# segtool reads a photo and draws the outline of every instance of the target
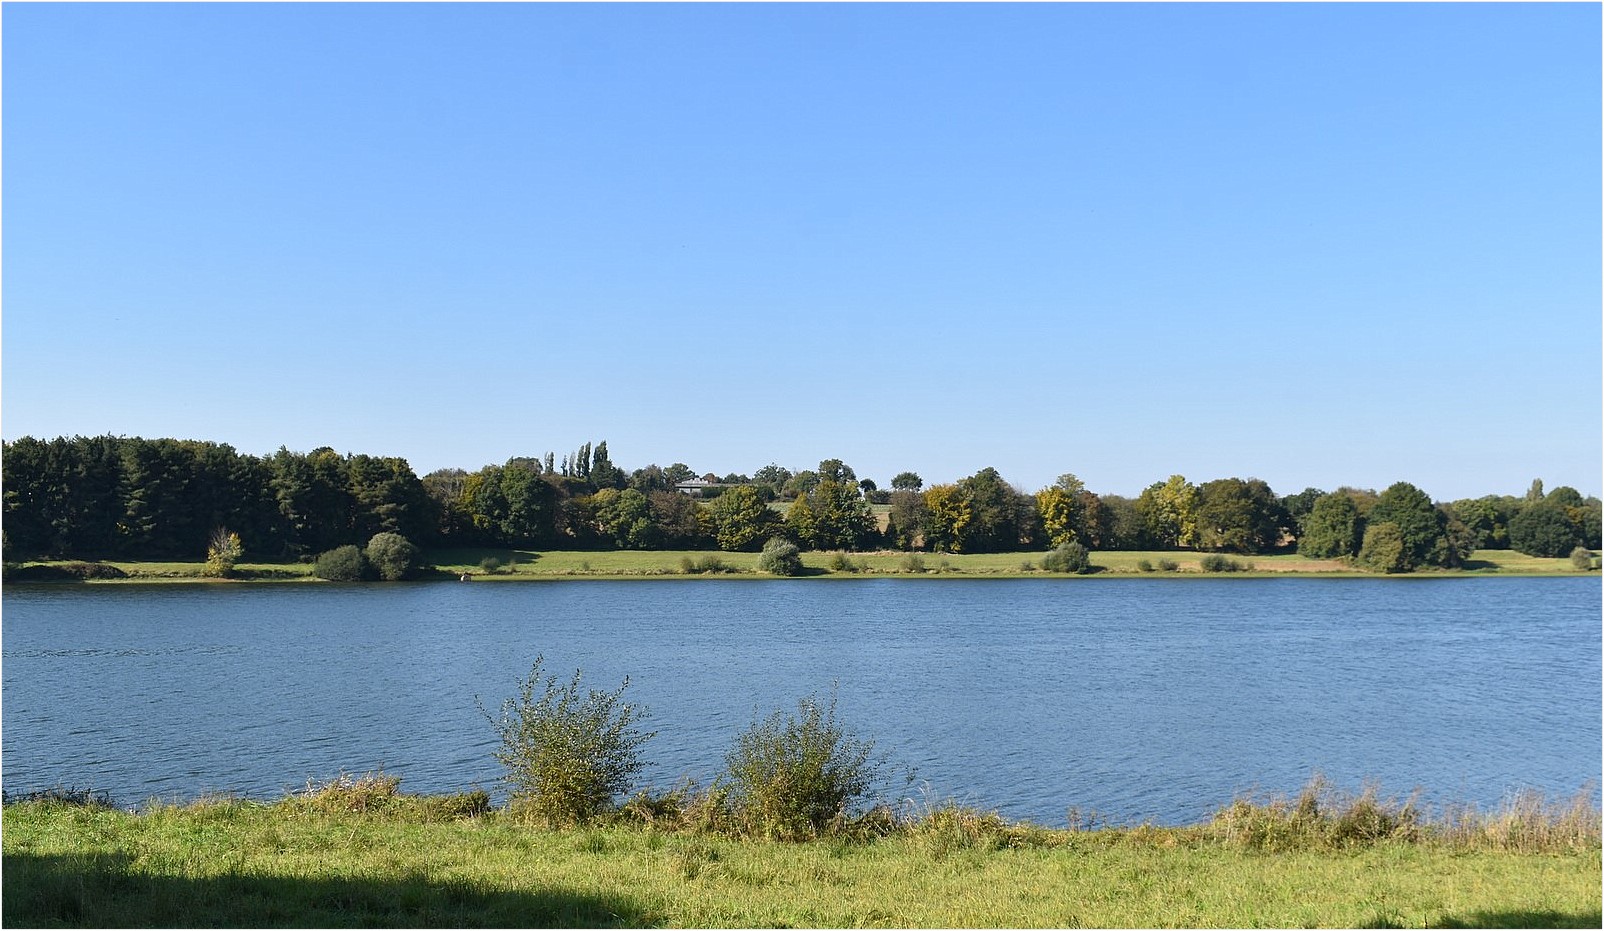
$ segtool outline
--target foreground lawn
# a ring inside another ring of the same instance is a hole
[[[1021,847],[941,832],[906,833],[869,840],[782,844],[627,825],[576,831],[535,830],[495,813],[459,820],[318,811],[286,801],[270,805],[233,801],[151,809],[143,815],[40,801],[8,805],[3,814],[3,922],[9,926],[267,926],[1078,927],[1600,927],[1600,850],[1529,854],[1385,841],[1361,849],[1267,853],[1234,847],[1187,828],[1045,832]]]
[[[483,581],[584,578],[772,578],[757,569],[758,554],[712,551],[540,551],[486,548],[427,550],[423,559],[434,567],[433,578],[450,579],[466,574]],[[879,575],[918,578],[981,576],[1003,578],[1055,577],[1038,567],[1044,553],[942,554],[881,551],[861,553],[804,552],[804,576],[846,578]],[[1157,578],[1219,577],[1200,568],[1204,553],[1181,551],[1105,551],[1092,553],[1093,578],[1128,577]],[[1588,575],[1574,569],[1569,559],[1531,557],[1509,550],[1479,550],[1464,570],[1427,570],[1396,578],[1496,575]],[[1386,577],[1355,569],[1339,560],[1315,560],[1292,554],[1230,557],[1248,570],[1228,574],[1237,577],[1300,575]],[[218,582],[202,578],[203,561],[112,561],[104,563],[125,572],[129,580],[143,582]],[[311,564],[293,560],[265,560],[240,562],[236,581],[265,582],[315,581]],[[28,562],[25,566],[66,566],[68,562]],[[486,560],[494,560],[496,568],[486,569]],[[1174,569],[1159,568],[1168,561]]]

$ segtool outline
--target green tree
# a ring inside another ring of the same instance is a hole
[[[1508,523],[1520,502],[1513,497],[1488,495],[1479,498],[1456,500],[1448,506],[1451,514],[1466,526],[1474,536],[1476,548],[1503,549],[1509,548]]]
[[[694,497],[675,491],[657,491],[648,495],[651,517],[655,525],[658,545],[670,548],[701,549],[712,541],[713,524],[705,506]]]
[[[1021,494],[1002,478],[995,468],[987,467],[957,483],[968,503],[971,518],[965,523],[962,545],[963,552],[1006,552],[1034,542],[1038,525],[1035,497]]]
[[[1137,500],[1115,495],[1101,495],[1100,502],[1105,513],[1106,535],[1097,548],[1108,550],[1140,550],[1154,548],[1148,537],[1146,520]]]
[[[1284,496],[1280,500],[1281,505],[1290,520],[1290,528],[1295,536],[1301,536],[1303,529],[1303,521],[1311,511],[1316,501],[1326,493],[1314,487],[1307,487],[1302,491],[1293,495]]]
[[[812,530],[809,545],[815,549],[859,549],[875,535],[877,527],[872,512],[858,487],[849,480],[843,481],[827,478],[820,481],[806,499],[812,514]]]
[[[1341,558],[1357,556],[1363,539],[1363,525],[1353,498],[1340,492],[1321,495],[1302,522],[1302,530],[1298,540],[1298,554],[1311,558]]]
[[[806,494],[797,496],[787,510],[784,519],[785,532],[797,545],[811,549],[817,548],[814,543],[817,518]]]
[[[1167,481],[1151,485],[1143,491],[1137,500],[1136,505],[1145,522],[1147,535],[1152,542],[1162,548],[1191,547],[1197,543],[1197,522],[1198,490],[1180,474],[1170,476]]]
[[[1428,495],[1410,483],[1398,482],[1384,490],[1367,516],[1367,524],[1371,527],[1383,523],[1392,523],[1403,540],[1399,568],[1385,571],[1410,571],[1423,565],[1433,564],[1433,553],[1440,552],[1439,545],[1446,529],[1446,515],[1434,505]]]
[[[1260,479],[1225,478],[1205,483],[1198,489],[1195,517],[1199,547],[1209,550],[1249,554],[1266,553],[1275,548],[1289,519],[1270,487]]]
[[[923,494],[913,489],[902,489],[891,493],[887,532],[891,544],[902,550],[913,550],[922,539],[926,515]]]
[[[779,496],[792,476],[791,471],[772,463],[754,472],[752,479],[754,483],[767,486],[772,492],[771,498]]]
[[[1390,520],[1368,524],[1357,562],[1373,571],[1389,573],[1411,572],[1416,564],[1410,560],[1405,535],[1398,525]]]
[[[817,473],[810,470],[804,470],[788,479],[781,490],[782,495],[787,497],[796,498],[804,496],[811,492],[821,479]]]
[[[1508,530],[1511,548],[1526,555],[1544,557],[1563,557],[1583,542],[1578,527],[1571,521],[1564,508],[1544,500],[1527,506],[1511,519]]]
[[[909,471],[905,471],[893,476],[891,486],[894,491],[902,491],[919,492],[923,486],[922,478],[917,473]]]
[[[856,483],[857,477],[853,469],[839,459],[827,459],[820,462],[817,471],[820,481],[829,480],[839,483]]]
[[[711,519],[718,546],[725,551],[750,551],[758,549],[763,541],[774,532],[777,521],[775,513],[768,507],[759,491],[754,486],[738,486],[727,491],[707,505],[707,511]]]
[[[593,512],[601,533],[620,549],[650,549],[657,546],[659,536],[650,501],[646,495],[632,488],[619,491],[609,488],[598,492],[591,497]],[[677,494],[677,492],[656,492],[653,494]]]

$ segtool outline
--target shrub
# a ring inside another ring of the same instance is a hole
[[[585,823],[607,808],[616,796],[627,791],[630,779],[643,767],[639,749],[654,733],[640,730],[637,724],[647,716],[646,709],[621,700],[629,679],[613,692],[591,690],[581,695],[579,670],[566,685],[542,673],[543,657],[537,657],[527,678],[519,682],[517,695],[502,702],[499,720],[488,715],[502,742],[494,756],[506,770],[504,778],[512,793],[508,806],[555,827]]]
[[[827,566],[831,571],[838,572],[855,573],[860,571],[861,567],[852,561],[844,551],[837,551],[832,556]]]
[[[1154,571],[1154,566],[1150,560],[1142,559],[1137,562],[1137,569],[1141,572],[1145,573]]]
[[[1204,572],[1213,573],[1247,571],[1252,567],[1219,554],[1211,554],[1203,557],[1200,562],[1200,566]]]
[[[492,556],[488,556],[479,561],[479,568],[488,574],[496,574],[502,569],[503,563],[499,558]]]
[[[1208,832],[1231,845],[1270,852],[1341,849],[1368,846],[1388,839],[1418,840],[1424,835],[1425,825],[1413,801],[1378,800],[1375,788],[1368,786],[1357,796],[1335,791],[1323,777],[1316,775],[1295,800],[1274,799],[1264,804],[1241,798],[1217,813],[1208,826]]]
[[[781,576],[798,576],[802,569],[800,551],[796,545],[782,538],[776,537],[770,539],[763,549],[757,566],[762,571]]]
[[[89,562],[74,562],[58,565],[35,564],[7,568],[6,581],[21,582],[69,581],[85,581],[101,579],[118,579],[127,578],[127,573],[117,567],[101,563]]]
[[[827,706],[811,696],[800,701],[795,715],[779,712],[753,725],[739,737],[726,762],[732,812],[739,825],[749,833],[782,840],[799,840],[816,837],[847,817],[849,809],[865,797],[879,774],[879,765],[871,760],[873,742],[852,737],[835,718],[836,701],[833,693]]]
[[[926,570],[925,562],[921,556],[917,554],[909,554],[904,556],[900,563],[900,567],[901,571],[911,573],[924,573]]]
[[[1158,560],[1157,567],[1160,571],[1171,572],[1178,571],[1179,567],[1178,562],[1165,558]]]
[[[372,536],[363,555],[372,570],[381,580],[396,581],[414,576],[418,567],[419,549],[404,536],[391,532],[383,532]]]
[[[734,568],[726,564],[720,556],[711,554],[696,558],[687,556],[681,558],[681,570],[686,574],[713,574],[735,572]]]
[[[1571,551],[1570,556],[1570,562],[1575,569],[1582,571],[1587,571],[1593,569],[1593,557],[1590,551],[1584,547],[1578,546]]]
[[[367,574],[368,567],[362,551],[354,545],[347,545],[319,554],[313,566],[313,575],[329,581],[348,582],[362,580]]]
[[[204,576],[211,577],[225,578],[232,575],[234,567],[243,554],[242,542],[238,534],[219,526],[212,534],[209,540],[206,563],[202,571]]]
[[[1062,544],[1042,558],[1041,563],[1043,569],[1051,572],[1085,574],[1092,571],[1088,549],[1075,540]]]

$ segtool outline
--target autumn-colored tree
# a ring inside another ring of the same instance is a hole
[[[923,495],[925,511],[924,539],[927,547],[933,551],[958,553],[963,551],[963,544],[973,518],[973,513],[967,495],[958,486],[950,484],[940,484],[927,489]]]

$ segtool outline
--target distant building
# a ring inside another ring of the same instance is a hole
[[[697,496],[701,496],[703,490],[712,487],[720,487],[716,483],[707,481],[701,478],[694,478],[677,483],[675,487],[678,492]]]

